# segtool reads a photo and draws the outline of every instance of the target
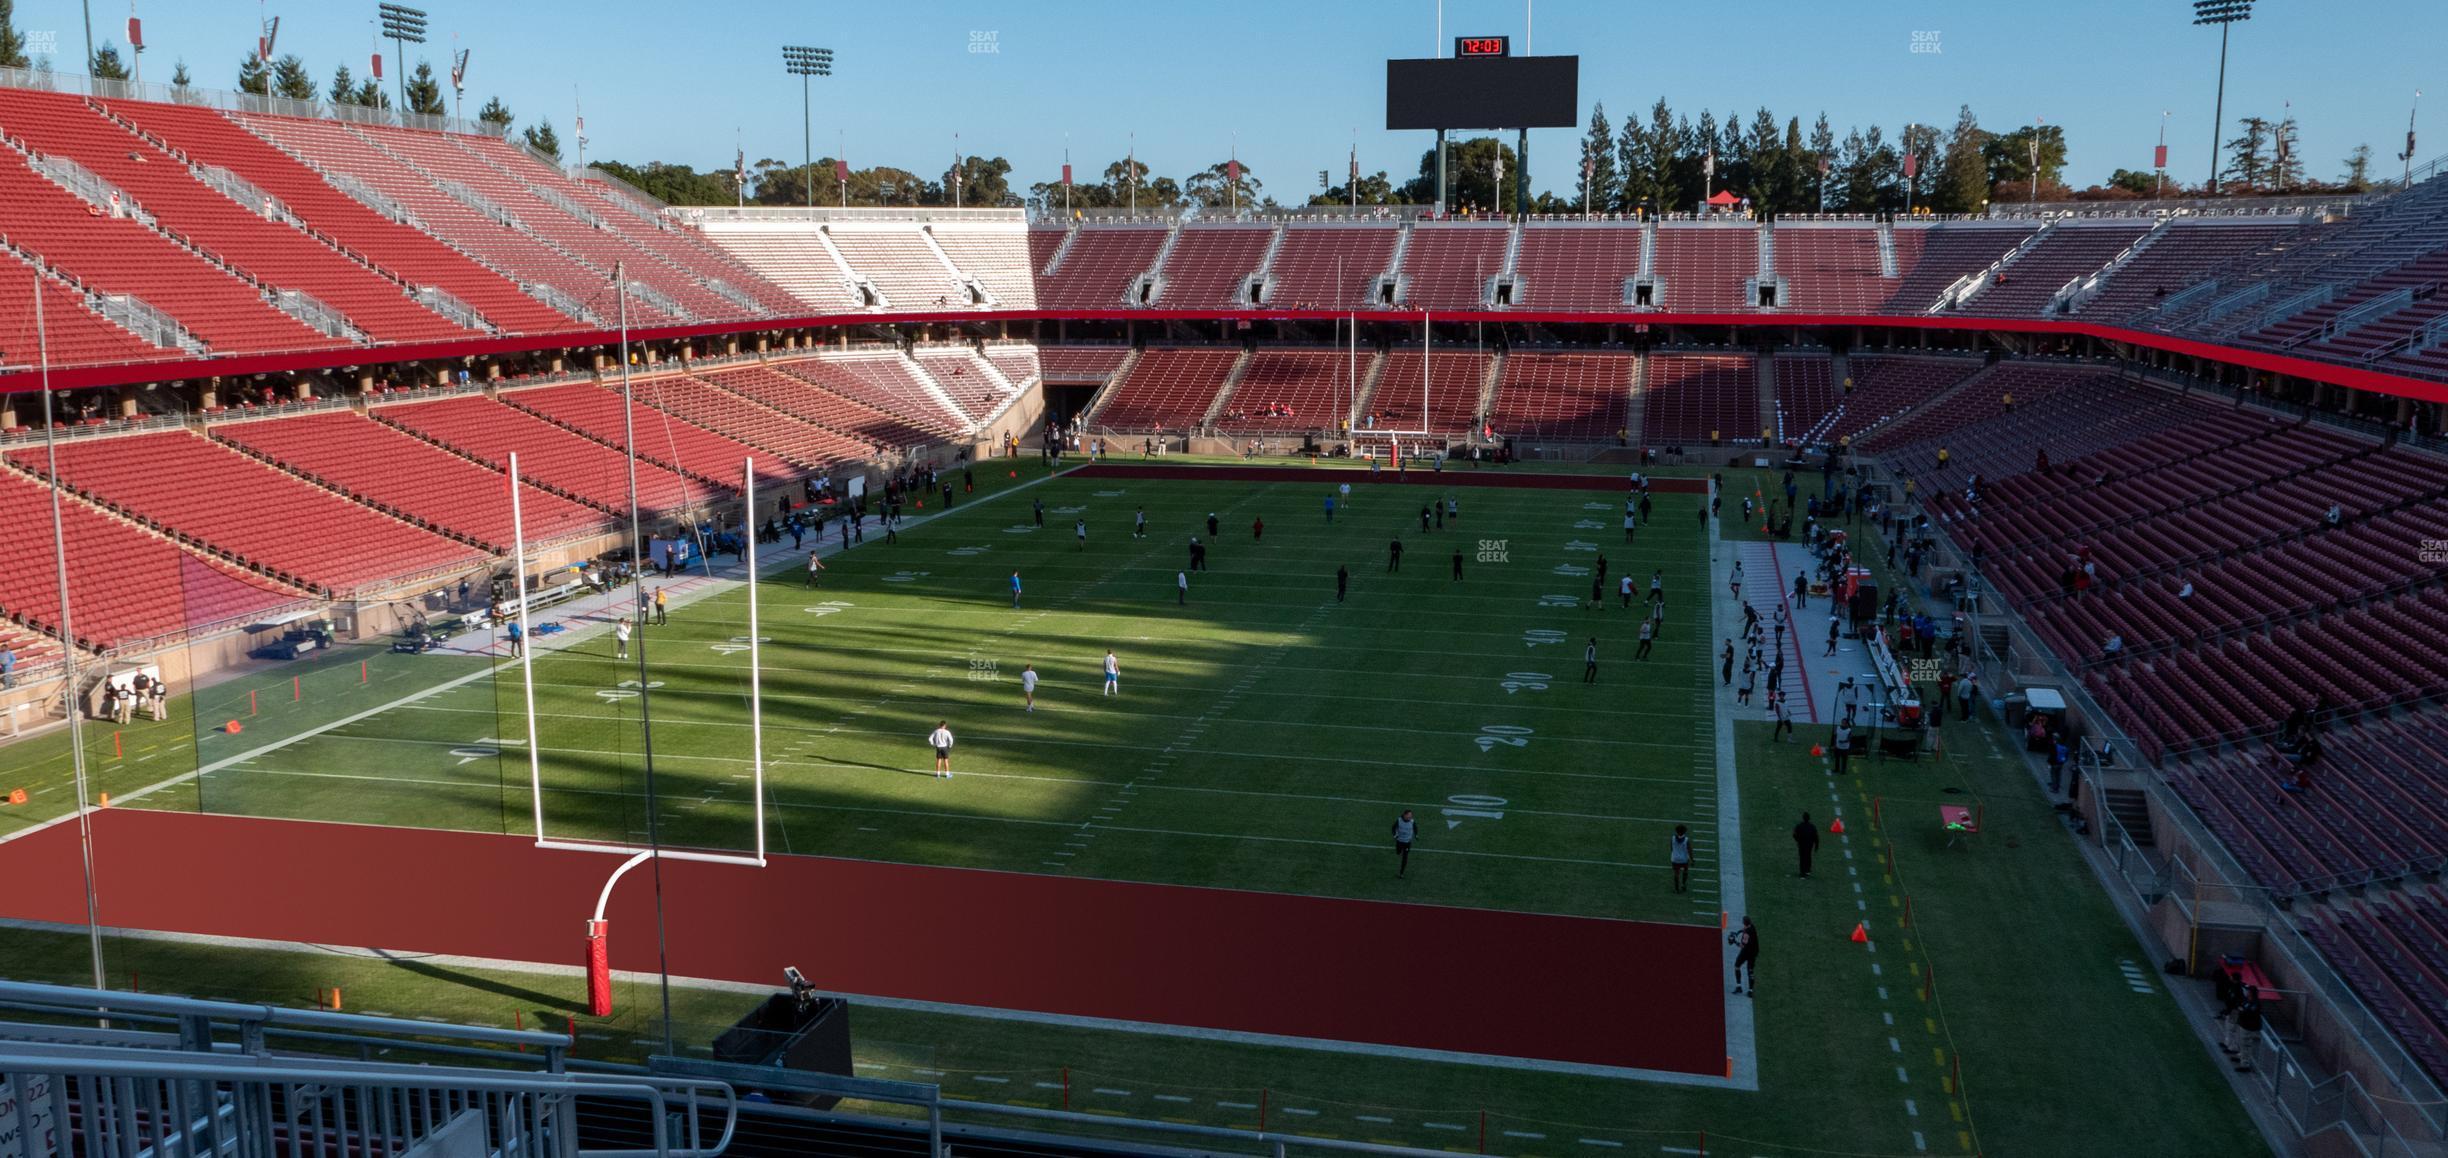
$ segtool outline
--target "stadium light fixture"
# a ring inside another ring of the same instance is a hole
[[[803,183],[806,187],[807,205],[812,210],[814,205],[813,196],[812,139],[810,95],[811,77],[831,76],[833,53],[827,48],[792,45],[786,45],[782,47],[787,74],[801,76],[803,85]]]
[[[399,108],[404,119],[411,108],[405,98],[405,43],[426,43],[427,15],[425,11],[387,2],[378,5],[378,14],[384,38],[394,39],[399,91]]]
[[[2223,120],[2223,91],[2230,24],[2249,20],[2254,0],[2192,0],[2196,25],[2217,25],[2222,33],[2216,98],[2214,104],[2214,119],[2208,192],[2214,196],[2218,188],[2218,161],[2219,137]]]

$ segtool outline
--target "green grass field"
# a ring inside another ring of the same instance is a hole
[[[1658,496],[1655,523],[1626,547],[1612,493],[1455,487],[1461,522],[1421,533],[1418,489],[1367,488],[1327,525],[1321,485],[1248,483],[1055,478],[834,557],[817,593],[786,565],[761,584],[769,843],[774,851],[1364,898],[1715,924],[1721,907],[1709,559],[1692,496]],[[1207,1042],[869,1007],[855,1013],[860,1063],[879,1076],[942,1082],[951,1096],[1037,1104],[1066,1067],[1090,1109],[1248,1127],[1250,1094],[1264,1089],[1276,1129],[1470,1150],[1448,1127],[1489,1115],[1491,1152],[1583,1155],[1710,1143],[1728,1153],[2260,1153],[2262,1144],[2164,992],[2135,993],[2120,966],[2140,954],[2009,748],[1957,727],[1936,762],[1859,766],[1846,784],[1747,717],[1735,727],[1748,906],[1770,944],[1757,1010],[1760,1092],[1742,1092]],[[314,664],[220,685],[166,723],[87,738],[96,788],[124,794],[204,765],[210,773],[142,797],[139,806],[524,833],[530,825],[518,669],[471,659],[341,651]],[[651,703],[658,834],[669,843],[739,848],[751,841],[744,590],[677,607],[669,626],[644,631],[645,673],[598,635],[534,662],[549,828],[555,835],[634,840],[647,826],[639,705]],[[290,953],[131,938],[110,943],[113,982],[141,971],[146,989],[300,1002],[342,985],[353,1008],[488,1023],[560,1024],[580,998],[573,975],[493,972],[326,950]],[[1785,830],[1834,791],[1856,828],[1821,852],[1823,867],[1850,849],[1881,949],[1874,958],[1844,938],[1862,913],[1841,877],[1795,880]],[[1985,802],[1989,831],[1977,850],[1946,849],[1934,826],[1861,824],[1873,794],[1902,816],[1942,799]],[[87,977],[83,938],[13,932],[0,947],[0,972],[65,980]],[[52,735],[0,750],[43,795],[2,823],[16,827],[62,810],[66,742]],[[1612,599],[1614,575],[1662,573],[1672,614],[1649,659],[1633,659],[1636,618]],[[652,993],[632,987],[615,1022],[587,1026],[581,1053],[618,1058],[645,1052]],[[739,994],[681,988],[674,1021],[696,1029],[728,1022]],[[1667,889],[1665,839],[1675,823],[1690,825],[1701,853],[1689,895]],[[1409,879],[1395,879],[1385,830],[1406,806],[1426,822]],[[1221,529],[1184,606],[1173,581],[1211,510]],[[942,718],[959,735],[954,780],[934,779],[923,737]],[[1588,568],[1605,554],[1610,599],[1590,609]],[[1036,713],[1022,712],[1019,674],[1032,663],[1041,676]],[[1106,649],[1121,662],[1121,696],[1098,694]],[[2151,1092],[2063,1109],[2072,1090]],[[1582,683],[1581,648],[1599,638],[1600,682]],[[213,731],[254,695],[240,735]],[[1401,572],[1387,572],[1388,540],[1407,546]],[[1334,599],[1335,567],[1351,568],[1349,599]],[[1155,533],[1130,537],[1140,506]]]

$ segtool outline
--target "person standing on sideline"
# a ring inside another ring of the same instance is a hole
[[[1329,491],[1324,501],[1325,522],[1329,525],[1333,523],[1336,507],[1336,499],[1333,493]]]
[[[1015,569],[1010,578],[1010,587],[1013,609],[1020,608],[1023,588],[1020,573]]]
[[[1733,642],[1730,638],[1726,640],[1722,660],[1722,685],[1731,687],[1735,653]]]
[[[509,653],[512,658],[519,657],[524,654],[525,641],[525,633],[521,624],[514,620],[508,624]]]
[[[1626,543],[1634,542],[1636,526],[1636,508],[1631,500],[1627,500],[1623,516],[1623,527]]]
[[[1597,683],[1598,663],[1598,642],[1595,637],[1591,637],[1585,650],[1585,671],[1584,682],[1591,684]]]
[[[1387,570],[1391,572],[1398,572],[1400,565],[1403,548],[1399,537],[1392,539],[1389,549],[1389,562]]]
[[[1033,504],[1034,522],[1037,527],[1042,528],[1045,524],[1044,516],[1045,506],[1042,498],[1036,498]]]
[[[1794,583],[1794,602],[1796,609],[1806,606],[1808,590],[1808,579],[1806,575],[1797,574]]]
[[[1109,649],[1105,656],[1103,668],[1104,674],[1104,696],[1118,696],[1118,662],[1114,653]]]
[[[15,687],[14,671],[18,661],[16,651],[4,644],[0,644],[0,688]]]
[[[1627,573],[1619,577],[1619,595],[1623,607],[1628,610],[1633,596],[1633,581],[1630,575]]]
[[[1956,694],[1960,705],[1961,719],[1967,721],[1971,718],[1973,706],[1978,693],[1978,672],[1967,672],[1956,686]]]
[[[1181,606],[1186,606],[1186,602],[1188,586],[1186,571],[1177,572],[1177,603]]]
[[[1262,542],[1264,525],[1262,516],[1253,519],[1252,530],[1254,543]]]
[[[1336,598],[1339,603],[1345,601],[1349,579],[1348,567],[1338,565],[1336,576]]]
[[[1820,843],[1820,834],[1809,813],[1805,811],[1793,831],[1793,838],[1797,846],[1800,878],[1807,879],[1811,876],[1813,856]]]
[[[1452,581],[1461,581],[1463,577],[1464,554],[1460,547],[1456,547],[1451,557]]]
[[[852,546],[852,531],[850,518],[844,516],[838,520],[837,524],[840,534],[842,547],[846,550]]]
[[[659,587],[655,589],[654,598],[655,626],[663,626],[667,624],[668,595],[665,588]]]
[[[1079,550],[1084,551],[1086,546],[1087,530],[1084,516],[1075,522],[1075,533]]]
[[[1738,705],[1748,706],[1755,691],[1757,675],[1757,668],[1746,665],[1743,675],[1743,682],[1738,691]]]
[[[1429,532],[1431,528],[1431,512],[1429,506],[1423,505],[1420,511],[1420,521],[1422,534]]]
[[[1024,710],[1033,714],[1034,706],[1034,694],[1039,678],[1032,664],[1026,664],[1021,675],[1021,682],[1024,693]]]
[[[1748,994],[1756,997],[1756,962],[1759,951],[1759,938],[1753,920],[1746,915],[1742,919],[1741,926],[1727,937],[1727,942],[1738,949],[1734,962],[1734,994],[1746,994],[1745,981],[1748,974]]]
[[[625,660],[628,656],[628,645],[632,631],[631,621],[624,616],[617,622],[614,633],[616,646],[616,658]]]
[[[1665,598],[1662,569],[1654,570],[1649,585],[1647,598],[1654,603],[1662,603]]]
[[[808,557],[805,587],[812,590],[820,587],[821,575],[825,568],[817,554],[812,551]]]
[[[1404,809],[1394,822],[1391,830],[1398,859],[1398,878],[1406,876],[1408,860],[1418,829],[1413,810]]]
[[[1687,890],[1691,858],[1691,845],[1686,826],[1678,823],[1675,827],[1670,844],[1670,865],[1673,891],[1679,893]]]
[[[1738,560],[1733,563],[1729,587],[1731,595],[1736,599],[1740,599],[1740,591],[1743,580],[1743,570],[1742,563]]]
[[[1841,629],[1839,616],[1831,615],[1829,621],[1829,628],[1827,645],[1822,657],[1831,657],[1835,655],[1839,644]]]
[[[1851,755],[1852,739],[1851,723],[1841,720],[1834,727],[1829,748],[1831,761],[1830,768],[1832,774],[1841,776],[1847,772]]]
[[[1604,577],[1602,573],[1592,575],[1592,586],[1589,598],[1589,607],[1593,610],[1603,605]]]
[[[954,738],[948,727],[948,721],[939,721],[938,727],[929,735],[928,741],[935,751],[935,775],[940,778],[951,778],[950,756],[954,743]]]
[[[1145,538],[1147,531],[1147,522],[1144,507],[1136,509],[1133,538]]]
[[[1772,742],[1787,741],[1792,737],[1794,730],[1790,708],[1785,698],[1780,695],[1771,697],[1771,712],[1775,725],[1772,731]]]

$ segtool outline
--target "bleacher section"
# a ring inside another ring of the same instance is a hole
[[[671,374],[633,379],[634,402],[625,408],[617,388],[584,382],[501,392],[500,400],[600,441],[623,446],[633,429],[641,456],[701,481],[737,489],[743,464],[752,457],[756,462],[759,487],[767,490],[796,480],[801,473],[781,449],[761,447],[717,433],[687,419],[707,409],[688,405],[685,379]],[[723,407],[711,410],[719,418]]]
[[[2360,903],[2339,901],[2333,909],[2306,911],[2297,924],[2435,1080],[2448,1081],[2448,976],[2448,899],[2437,885],[2365,896]],[[2421,720],[2372,730],[2384,740],[2401,739],[2433,761],[2448,760],[2448,737],[2433,711]],[[2434,777],[2427,785],[2433,793],[2415,816],[2436,826],[2441,786]],[[2318,840],[2317,833],[2297,839]]]
[[[1040,275],[1037,293],[1041,308],[1097,310],[1121,309],[1135,280],[1152,266],[1168,234],[1162,226],[1081,226],[1060,267],[1052,276]]]
[[[928,226],[939,246],[957,269],[978,281],[992,298],[989,308],[1026,310],[1038,307],[1027,231],[1017,225],[969,225],[936,223]]]
[[[1996,275],[1992,282],[1966,301],[1963,312],[2001,316],[2030,316],[2042,314],[2068,282],[2095,273],[2144,235],[2149,225],[2133,221],[2100,222],[2064,221],[2050,229]]]
[[[964,417],[947,409],[920,379],[918,368],[898,353],[852,353],[825,357],[819,360],[781,363],[781,368],[790,373],[805,373],[811,381],[845,397],[902,420],[928,436],[919,441],[928,441],[967,429]]]
[[[914,351],[918,364],[954,400],[967,424],[982,423],[1005,406],[1013,397],[994,378],[1000,367],[989,366],[986,359],[966,347],[931,347]],[[1015,360],[1013,370],[1021,373],[1021,363]],[[1033,377],[1033,370],[1028,370],[1021,380]]]
[[[1477,310],[1489,305],[1489,281],[1502,272],[1510,234],[1508,225],[1468,224],[1421,224],[1415,225],[1402,264],[1403,295],[1401,304],[1414,309],[1443,310]]]
[[[847,313],[861,308],[841,267],[827,251],[813,222],[786,221],[710,222],[704,230],[707,239],[788,292],[798,303],[800,313]]]
[[[1181,432],[1193,428],[1203,417],[1241,352],[1236,349],[1200,348],[1150,348],[1142,352],[1127,374],[1101,392],[1093,424],[1107,429],[1132,432],[1153,431]]]
[[[2202,218],[2182,219],[2167,227],[2167,232],[2109,278],[2101,292],[2075,310],[2077,316],[2119,320],[2150,309],[2160,300],[2194,283],[2208,268],[2239,255],[2254,252],[2297,230],[2293,222],[2273,224],[2261,219]]]
[[[304,595],[228,562],[196,553],[70,495],[60,502],[75,631],[79,644],[97,650],[169,645],[189,635],[241,623],[304,603]],[[51,488],[34,477],[0,467],[0,542],[41,545],[42,564],[0,567],[0,615],[56,639],[60,632],[59,591],[48,544],[52,542]]]
[[[226,557],[256,567],[281,582],[337,595],[380,589],[396,581],[479,565],[483,557],[465,544],[384,515],[195,435],[174,432],[72,442],[58,447],[59,472],[68,487],[105,506]],[[20,468],[42,471],[42,451],[21,451],[10,458]]]
[[[218,423],[209,428],[211,436],[401,518],[473,542],[496,554],[509,554],[514,534],[503,474],[393,428],[351,412],[330,412],[292,418]],[[547,492],[531,491],[521,497],[528,540],[538,543],[600,529],[608,522],[604,514]]]
[[[1216,423],[1216,430],[1227,435],[1272,434],[1336,430],[1347,415],[1356,386],[1349,376],[1349,356],[1342,350],[1267,349],[1253,353]],[[1278,416],[1265,413],[1278,406],[1289,412]]]
[[[1756,356],[1749,354],[1660,353],[1648,354],[1642,430],[1643,441],[1652,445],[1700,446],[1719,439],[1741,443],[1756,442],[1761,432]]]
[[[1524,439],[1615,440],[1630,427],[1630,390],[1635,356],[1627,353],[1558,353],[1515,349],[1504,358],[1489,421],[1498,436]]]
[[[902,227],[864,227],[855,224],[835,223],[826,227],[831,241],[854,272],[866,277],[883,294],[882,306],[906,311],[968,308],[967,296],[958,280],[917,231]]]
[[[1051,383],[1078,384],[1104,384],[1118,370],[1129,353],[1127,348],[1119,346],[1050,346],[1040,347],[1039,358],[1044,378]]]
[[[510,453],[517,452],[523,479],[611,514],[625,516],[629,510],[629,456],[611,445],[582,436],[514,407],[490,399],[473,397],[375,407],[373,417],[495,467],[505,469]],[[638,506],[654,515],[700,508],[728,493],[684,478],[651,461],[642,451],[636,464]]]
[[[1984,269],[2027,239],[2039,226],[2027,221],[1997,222],[1973,221],[1923,225],[1898,222],[1893,231],[1900,277],[1895,290],[1882,313],[1925,314],[1935,305],[1940,295],[1963,276]],[[1982,312],[1983,306],[1974,305],[1971,312]],[[1972,299],[1977,303],[1985,294]]]
[[[36,268],[6,249],[0,249],[0,301],[23,304],[0,316],[0,368],[30,367],[38,363],[46,344],[53,364],[97,364],[145,361],[174,355],[175,351],[147,343],[129,331],[90,310],[80,294],[57,281],[37,274]],[[42,283],[44,327],[38,334],[32,295],[37,280]]]
[[[696,377],[803,422],[818,426],[861,445],[860,457],[873,457],[873,448],[918,446],[934,440],[934,435],[924,428],[847,396],[847,391],[870,389],[862,380],[826,361],[799,361],[770,365],[752,365],[699,371]]]
[[[1422,420],[1423,355],[1415,349],[1400,349],[1387,353],[1370,406],[1380,428],[1411,430],[1425,429],[1440,435],[1463,437],[1481,430],[1480,397],[1491,354],[1434,352],[1426,357],[1425,425]]]
[[[1364,309],[1373,303],[1372,289],[1378,276],[1389,271],[1399,234],[1393,223],[1347,224],[1294,223],[1287,225],[1284,240],[1270,269],[1272,283],[1267,304],[1283,308]]]
[[[1247,309],[1252,303],[1244,300],[1243,286],[1260,265],[1275,233],[1272,226],[1230,224],[1206,226],[1185,225],[1162,274],[1163,286],[1155,304],[1161,308]]]
[[[1745,282],[1756,275],[1758,264],[1757,229],[1751,224],[1684,224],[1663,222],[1656,231],[1658,251],[1654,259],[1655,272],[1663,286],[1657,302],[1664,309],[1689,312],[1736,312],[1753,308],[1744,293]]]
[[[1642,238],[1642,227],[1629,223],[1598,224],[1526,224],[1517,269],[1520,286],[1515,297],[1516,307],[1544,311],[1619,311],[1626,308],[1625,282],[1638,273]]]
[[[1843,397],[1834,379],[1832,360],[1823,353],[1777,354],[1774,364],[1776,412],[1774,426],[1778,442],[1808,444],[1838,408]],[[1784,251],[1785,241],[1781,235],[1778,243],[1780,262]]]
[[[1774,231],[1774,256],[1776,272],[1787,280],[1787,293],[1778,303],[1784,309],[1812,313],[1875,313],[1889,301],[1901,279],[1881,277],[1877,227],[1864,224],[1821,225],[1809,223],[1779,224]]]
[[[1983,367],[1976,357],[1856,355],[1848,358],[1848,382],[1839,382],[1837,407],[1802,428],[1798,437],[1809,444],[1830,444],[1846,439],[1855,439],[1962,382]]]

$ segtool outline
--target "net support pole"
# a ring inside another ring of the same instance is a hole
[[[523,512],[520,493],[518,453],[513,451],[509,453],[506,479],[513,523],[513,581],[517,590],[517,648],[522,680],[522,707],[531,784],[531,806],[536,835],[540,842],[544,836],[543,795],[540,770],[540,750],[535,709],[529,596],[525,575],[527,559],[523,531]]]
[[[752,744],[752,781],[755,853],[758,863],[762,863],[766,854],[765,793],[762,733],[761,672],[761,637],[760,633],[754,464],[753,455],[743,458],[743,536],[746,540],[746,572],[751,740]]]

